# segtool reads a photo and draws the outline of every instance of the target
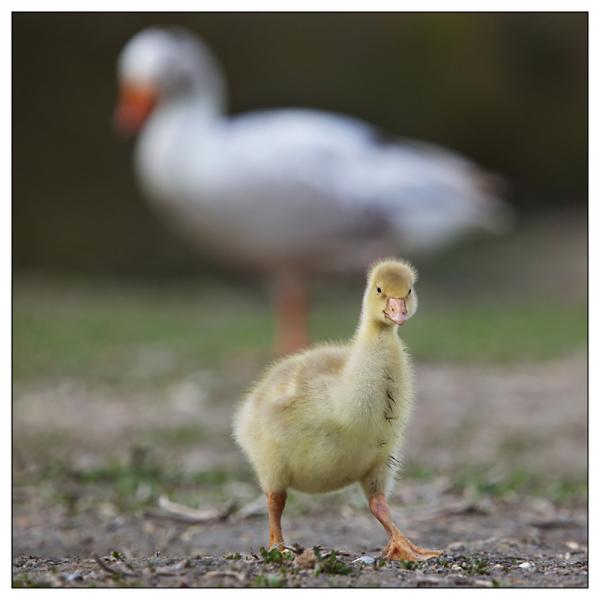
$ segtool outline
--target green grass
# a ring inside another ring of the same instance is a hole
[[[399,560],[398,563],[399,568],[406,570],[415,570],[419,567],[419,563],[413,561],[407,560]]]
[[[22,573],[13,578],[12,583],[12,588],[48,588],[52,587],[51,583],[43,581],[39,581],[32,579],[27,573]]]
[[[185,472],[165,461],[159,461],[156,456],[145,448],[135,446],[130,449],[127,460],[114,460],[109,458],[100,466],[91,468],[77,469],[64,462],[56,460],[48,462],[27,476],[16,481],[16,485],[33,485],[45,490],[48,497],[52,498],[55,504],[61,504],[72,514],[77,513],[77,504],[86,489],[89,494],[93,490],[126,512],[149,506],[156,506],[159,497],[165,495],[176,501],[195,506],[202,502],[212,502],[227,500],[226,484],[253,481],[252,474],[247,470],[207,470],[191,472]]]
[[[264,563],[279,564],[284,564],[285,562],[289,562],[294,559],[286,552],[282,552],[276,547],[268,549],[261,547],[259,550],[260,555]]]
[[[575,472],[570,475],[536,471],[519,468],[506,468],[505,472],[499,475],[492,469],[481,466],[472,465],[467,468],[452,474],[453,487],[455,492],[478,497],[486,496],[497,498],[508,497],[513,494],[537,496],[542,497],[558,505],[585,502],[587,495],[587,477],[585,472]]]
[[[251,287],[206,283],[196,286],[185,285],[166,287],[129,287],[67,282],[23,281],[15,282],[13,325],[13,372],[16,383],[38,379],[73,377],[112,384],[155,385],[198,370],[213,370],[244,357],[254,361],[258,367],[270,357],[274,328],[268,299]],[[547,360],[586,347],[587,315],[584,301],[557,298],[552,302],[509,299],[468,304],[456,300],[440,303],[436,289],[422,290],[419,314],[400,331],[416,360],[485,363]],[[317,296],[311,321],[314,340],[349,339],[356,325],[361,292],[358,286]]]
[[[269,574],[265,575],[257,575],[254,581],[253,587],[257,587],[278,588],[285,587],[287,581],[284,575],[277,574]]]
[[[13,321],[14,381],[72,377],[112,384],[153,385],[203,369],[211,371],[241,360],[251,360],[257,369],[271,356],[274,327],[268,295],[263,285],[246,285],[208,275],[200,281],[168,281],[127,283],[96,279],[89,280],[18,275],[14,283]],[[467,240],[432,258],[422,257],[419,261],[419,314],[400,330],[415,358],[420,361],[447,361],[472,364],[549,360],[587,347],[586,228],[585,214],[572,213],[548,214],[522,218],[510,234]],[[322,282],[316,289],[311,318],[313,340],[348,340],[357,325],[363,285],[359,279],[351,284]]]
[[[517,495],[526,495],[545,498],[557,505],[579,504],[586,501],[588,492],[587,475],[586,470],[572,469],[568,472],[549,469],[536,466],[518,466],[518,462],[531,449],[521,445],[520,439],[507,438],[506,442],[500,445],[494,464],[479,462],[473,457],[468,464],[458,467],[446,468],[443,474],[451,480],[454,493],[468,496],[475,499],[486,497],[497,499],[509,499]],[[400,481],[429,482],[441,473],[418,461],[408,461],[401,474]]]
[[[318,575],[322,573],[329,574],[350,575],[354,573],[354,569],[338,558],[336,553],[333,549],[326,557],[322,556],[318,547],[312,547],[317,561],[314,571],[315,575]]]
[[[242,293],[235,288],[221,289],[219,293],[199,287],[191,290],[186,287],[168,290],[145,288],[98,287],[94,285],[48,284],[35,283],[21,288],[16,284],[13,321],[14,376],[16,380],[58,376],[79,376],[115,383],[126,381],[136,384],[149,378],[155,381],[203,367],[209,368],[243,352],[269,347],[271,336],[270,314],[250,291],[243,302]],[[144,367],[144,356],[153,363]]]
[[[489,575],[489,571],[490,565],[488,560],[483,558],[476,558],[472,557],[467,561],[463,561],[460,566],[466,571],[468,575]]]
[[[457,362],[462,363],[509,363],[523,360],[536,361],[551,359],[586,347],[587,317],[585,303],[577,302],[570,305],[529,303],[525,304],[450,304],[446,309],[421,303],[418,314],[401,330],[401,335],[416,360]],[[322,338],[344,338],[353,330],[350,315],[343,315],[344,324],[335,321],[330,307],[325,307],[315,317],[316,329]]]

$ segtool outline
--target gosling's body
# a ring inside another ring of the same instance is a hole
[[[310,493],[325,493],[359,482],[362,486],[372,512],[390,534],[390,541],[384,552],[386,557],[410,560],[423,560],[439,553],[414,546],[392,523],[385,499],[399,464],[399,453],[413,398],[413,374],[409,356],[397,333],[398,325],[402,325],[416,312],[417,302],[414,286],[416,274],[409,264],[399,261],[384,261],[371,268],[364,296],[360,320],[355,336],[348,344],[321,346],[276,362],[264,375],[245,398],[234,419],[234,434],[240,446],[247,455],[268,498],[271,544],[283,544],[280,522],[288,488]]]
[[[412,396],[412,375],[408,356],[398,337],[379,332],[366,336],[358,334],[353,343],[346,345],[318,347],[280,361],[269,370],[247,397],[236,418],[235,431],[236,438],[254,466],[263,489],[276,491],[290,488],[309,493],[323,493],[339,489],[356,482],[367,482],[368,476],[383,470],[390,474],[382,484],[392,481]]]

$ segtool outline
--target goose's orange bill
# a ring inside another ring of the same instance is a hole
[[[126,135],[132,135],[138,132],[155,107],[157,99],[156,91],[152,88],[126,83],[121,86],[117,108],[114,117],[116,127],[122,133]]]

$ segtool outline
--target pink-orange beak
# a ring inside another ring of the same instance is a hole
[[[384,312],[384,316],[396,324],[402,326],[408,319],[408,312],[405,299],[401,298],[389,298]]]
[[[155,107],[157,99],[157,94],[155,88],[128,83],[124,83],[121,87],[117,106],[114,117],[116,127],[122,133],[126,135],[132,135],[138,132]]]

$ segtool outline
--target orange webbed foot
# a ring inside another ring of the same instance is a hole
[[[401,536],[392,536],[382,552],[382,558],[389,560],[402,560],[414,562],[419,562],[440,556],[443,552],[436,550],[424,549],[412,543],[408,538]]]

